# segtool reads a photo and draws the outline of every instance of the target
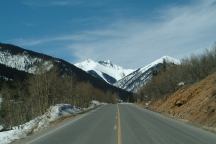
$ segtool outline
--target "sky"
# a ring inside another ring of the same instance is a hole
[[[213,46],[216,41],[216,0],[1,0],[0,11],[0,42],[14,44],[22,47],[26,49],[32,50],[64,59],[72,63],[80,62],[88,58],[95,60],[105,60],[109,59],[113,62],[126,68],[136,68],[141,67],[165,55],[168,55],[180,59],[195,54],[202,53],[205,49]]]

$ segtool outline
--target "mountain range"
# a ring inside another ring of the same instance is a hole
[[[97,78],[101,79],[107,82],[108,83],[125,90],[136,93],[139,89],[140,88],[148,82],[152,77],[155,74],[159,72],[165,63],[176,64],[180,64],[180,61],[176,59],[169,56],[164,56],[143,67],[139,68],[135,70],[131,69],[125,69],[120,66],[114,64],[109,60],[96,62],[96,61],[89,59],[79,63],[76,63],[75,66],[76,66],[87,72],[93,76]]]
[[[106,92],[106,91],[110,91],[111,92],[116,93],[123,99],[130,99],[128,98],[134,94],[131,93],[126,91],[109,84],[103,80],[96,78],[70,63],[64,60],[47,55],[28,50],[14,45],[8,44],[0,43],[0,80],[7,81],[22,81],[29,76],[37,73],[39,67],[43,67],[43,71],[48,71],[54,67],[58,68],[61,74],[67,74],[72,76],[77,80],[81,82],[87,82],[91,84],[95,87],[100,89]]]
[[[74,65],[64,60],[47,55],[24,49],[20,47],[8,44],[0,43],[0,79],[5,80],[22,80],[29,76],[37,73],[39,66],[43,68],[43,71],[48,71],[54,67],[58,67],[63,75],[64,73],[75,76],[76,79],[80,81],[89,82],[94,86],[101,89],[105,91],[110,90],[119,94],[123,97],[128,97],[133,94],[131,92],[135,93],[153,77],[157,73],[163,68],[164,63],[180,64],[180,61],[174,58],[167,56],[162,57],[155,61],[143,67],[141,67],[135,70],[131,69],[125,69],[122,67],[112,63],[110,60],[100,61],[96,61],[89,59],[79,63],[74,64]]]

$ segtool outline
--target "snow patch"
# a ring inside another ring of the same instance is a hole
[[[93,100],[92,102],[91,100],[90,106],[98,106],[102,104],[105,104],[103,103],[98,102],[100,101]]]
[[[27,52],[23,52],[22,54],[12,55],[10,52],[6,51],[0,51],[0,63],[5,65],[9,67],[15,68],[19,70],[34,74],[39,66],[37,65],[42,63],[43,66],[46,67],[46,71],[49,71],[53,66],[51,62],[47,61],[44,62],[42,59],[33,57],[28,54]]]
[[[181,81],[183,82],[180,82],[176,85],[180,86],[184,86],[185,84],[185,82]]]
[[[93,101],[89,104],[91,105],[87,108],[84,108],[82,109],[72,105],[68,104],[58,104],[54,106],[51,106],[45,114],[34,119],[22,125],[13,127],[12,130],[1,132],[0,133],[0,144],[7,144],[12,142],[18,139],[24,138],[28,135],[48,127],[50,124],[50,123],[55,121],[63,117],[67,116],[76,115],[83,112],[87,111],[103,104],[97,101]]]
[[[0,130],[1,132],[4,128],[1,124],[0,126]]]

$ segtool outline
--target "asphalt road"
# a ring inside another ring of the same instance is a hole
[[[100,108],[92,112],[77,120],[71,122],[61,127],[34,139],[31,140],[27,143],[36,144],[216,144],[216,135],[211,133],[187,124],[168,118],[156,113],[146,110],[139,108],[132,104],[121,104],[117,105],[107,105]]]
[[[116,113],[116,105],[108,105],[103,107],[102,107],[93,112],[91,112],[82,118],[81,118],[70,123],[47,134],[43,135],[38,138],[34,139],[27,143],[34,144],[115,144],[116,140],[116,135],[114,125],[115,127],[116,117],[115,119]]]
[[[198,128],[196,128],[192,126],[163,116],[157,113],[152,112],[144,109],[139,108],[133,105],[121,105],[119,106],[121,118],[122,139],[122,143],[125,144],[216,144],[216,135]]]

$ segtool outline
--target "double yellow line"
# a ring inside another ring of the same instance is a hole
[[[116,118],[117,132],[116,131],[117,135],[117,144],[122,144],[122,139],[121,126],[120,113],[118,103],[117,105],[117,109]]]

